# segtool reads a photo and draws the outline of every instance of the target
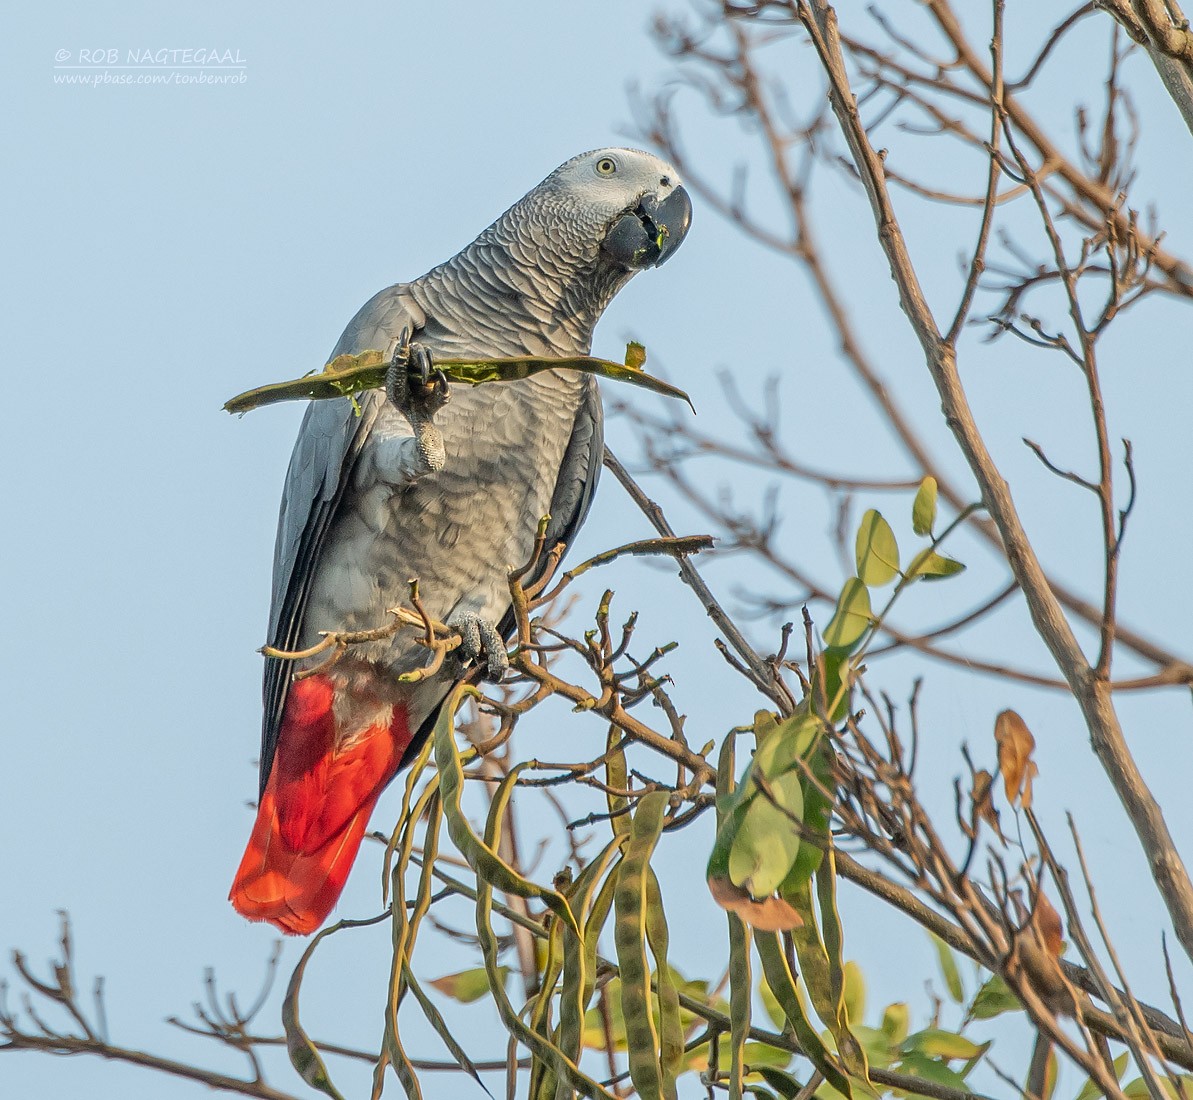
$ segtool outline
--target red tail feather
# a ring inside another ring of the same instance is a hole
[[[396,772],[410,737],[403,708],[394,706],[390,726],[374,725],[337,750],[333,684],[328,677],[314,676],[293,684],[286,702],[273,766],[259,806],[255,825],[229,896],[235,909],[250,920],[265,920],[291,934],[309,934],[320,926],[337,902],[354,860],[378,796]]]

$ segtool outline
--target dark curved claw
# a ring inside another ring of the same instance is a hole
[[[404,328],[396,341],[386,376],[385,387],[388,400],[410,420],[431,418],[451,398],[447,379],[443,372],[435,368],[431,352],[424,345],[412,339],[409,328]]]

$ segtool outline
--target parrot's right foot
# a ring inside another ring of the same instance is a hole
[[[431,352],[420,343],[412,340],[409,329],[404,329],[394,345],[386,375],[386,392],[388,400],[413,424],[422,421],[429,421],[450,400],[450,391],[446,377],[442,371],[434,368]]]
[[[472,613],[464,613],[451,618],[447,624],[461,635],[461,644],[458,651],[465,660],[481,665],[484,669],[483,678],[492,683],[499,683],[510,666],[504,640],[490,621]]]

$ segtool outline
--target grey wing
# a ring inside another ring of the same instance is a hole
[[[546,548],[563,541],[570,548],[589,511],[603,463],[603,410],[596,378],[585,376],[585,395],[578,409],[571,438],[566,449],[550,506],[551,519],[546,532]]]
[[[348,398],[313,402],[308,406],[289,465],[282,500],[274,559],[273,590],[269,622],[269,646],[290,652],[298,647],[310,588],[324,543],[358,456],[383,400],[379,394],[368,394],[361,398],[359,416]],[[355,354],[374,348],[384,350],[406,325],[414,332],[422,327],[424,315],[399,284],[381,291],[366,303],[346,328],[331,356]],[[264,671],[262,742],[260,760],[260,787],[263,792],[274,758],[279,729],[292,674],[292,661],[267,657]]]
[[[570,440],[565,451],[550,505],[550,521],[546,530],[545,548],[549,549],[561,541],[570,548],[589,511],[603,464],[603,411],[599,389],[595,378],[586,375],[584,396],[577,411]],[[499,629],[504,637],[511,637],[514,627],[512,608],[502,619]],[[533,581],[540,573],[531,576],[527,581]]]

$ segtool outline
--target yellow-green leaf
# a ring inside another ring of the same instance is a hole
[[[908,577],[917,577],[927,580],[938,580],[961,573],[965,570],[966,566],[958,561],[942,556],[931,550],[923,550],[914,559],[908,570]]]
[[[934,526],[937,512],[937,501],[938,487],[935,477],[928,476],[924,478],[919,487],[913,502],[912,517],[913,530],[917,535],[926,536],[931,534]]]
[[[891,1044],[899,1044],[906,1038],[909,1028],[910,1013],[907,1004],[902,1002],[897,1002],[887,1006],[884,1012],[881,1029]]]
[[[945,942],[935,935],[930,935],[937,952],[940,970],[951,998],[957,1003],[961,1003],[964,997],[964,992],[959,972],[953,952]]]
[[[846,649],[854,645],[862,636],[870,625],[872,618],[870,595],[864,583],[858,577],[851,577],[845,583],[839,596],[833,616],[823,633],[825,645]]]
[[[843,970],[843,1001],[850,1021],[854,1023],[860,1022],[863,1018],[865,1005],[865,980],[861,969],[855,961],[851,960],[845,963]]]
[[[489,992],[488,977],[484,968],[474,968],[441,977],[430,982],[431,986],[450,998],[464,1005],[477,1001]],[[504,983],[509,973],[509,967],[501,966],[497,969]]]
[[[855,550],[858,577],[865,585],[880,587],[892,581],[899,573],[899,553],[896,538],[888,523],[876,510],[870,509],[864,514],[856,535]]]
[[[969,1017],[978,1020],[991,1019],[1009,1011],[1019,1011],[1022,1006],[1000,975],[993,975],[978,991],[969,1010]]]

